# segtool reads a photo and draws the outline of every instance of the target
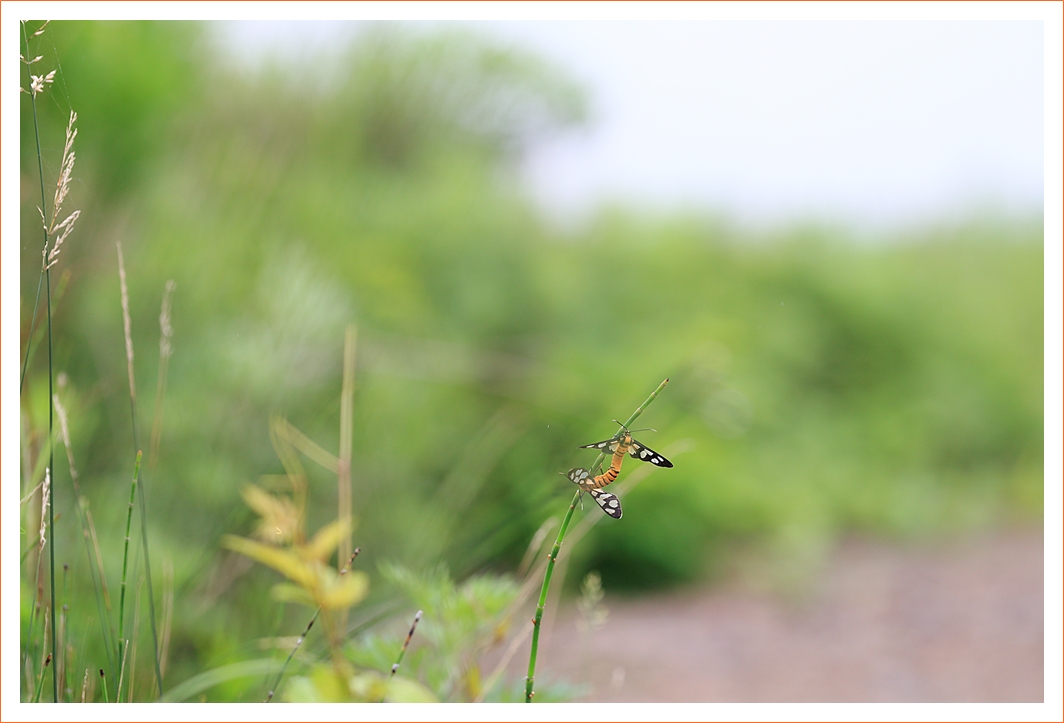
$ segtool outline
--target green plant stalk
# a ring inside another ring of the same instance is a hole
[[[534,694],[533,690],[535,669],[538,652],[539,633],[548,591],[555,563],[568,527],[583,490],[578,490],[574,497],[564,518],[557,538],[550,555],[535,615],[532,622],[534,626],[530,652],[528,671],[526,678],[526,703],[530,703]]]
[[[141,535],[144,552],[145,574],[148,590],[149,615],[153,646],[153,658],[159,697],[164,693],[161,669],[153,590],[151,579],[146,522],[146,506],[144,486],[141,479],[140,489]]]
[[[29,648],[25,652],[24,657],[31,660],[36,656],[37,652],[34,642],[35,629],[39,618],[42,625],[46,625],[44,621],[45,609],[43,602],[43,587],[41,583],[42,570],[40,552],[35,562],[34,577],[30,623],[26,638]],[[42,447],[36,464],[31,476],[32,481],[39,472],[43,476],[50,473],[44,463],[46,456]],[[27,553],[38,547],[40,542],[35,538],[28,548]],[[45,647],[48,639],[41,637],[41,650]],[[54,444],[55,438],[54,433],[48,444]],[[43,480],[40,486],[44,495]],[[49,500],[50,498],[51,490],[49,486]],[[45,511],[42,509],[42,517]],[[43,552],[43,547],[39,548]]]
[[[54,471],[54,443],[49,448],[49,469],[52,473],[52,489],[49,497],[48,512],[49,518],[48,527],[50,606],[52,659],[56,660],[55,589],[55,544],[54,521],[55,476]],[[50,290],[50,271],[46,268],[45,272],[46,288],[46,305],[47,311],[49,386],[48,392],[49,406],[49,435],[53,435],[54,419],[54,409],[52,403],[54,374],[53,365],[53,333],[52,314]],[[58,680],[56,674],[56,666],[53,666],[52,673],[53,702],[58,702]]]
[[[572,517],[583,491],[578,489],[562,522],[556,541],[550,554],[538,603],[535,616],[532,621],[534,625],[531,644],[528,671],[526,678],[526,703],[530,703],[534,694],[534,676],[538,650],[538,641],[545,604],[555,563]],[[636,410],[622,426],[627,429],[642,413],[668,383],[670,379],[666,378]],[[601,452],[591,468],[597,467],[606,456]]]
[[[105,703],[109,703],[109,698],[106,681],[106,676],[102,668],[100,671],[101,681],[103,693]]]
[[[153,659],[159,697],[164,693],[161,670],[154,600],[154,591],[151,574],[147,527],[147,514],[145,485],[138,472],[141,540],[144,553],[145,574],[148,590],[149,615],[153,646]],[[132,353],[132,343],[129,332],[130,328],[128,304],[128,293],[126,287],[123,256],[120,243],[117,244],[121,287],[123,302],[123,318],[126,335],[131,412],[134,447],[138,452],[142,450],[139,440],[139,431],[136,414],[136,397]],[[116,701],[120,695],[116,690]]]
[[[51,656],[46,660],[41,672],[35,691],[33,699],[33,703],[39,703],[42,692],[44,680],[51,661]]]
[[[67,644],[69,608],[69,594],[68,582],[69,564],[63,563],[63,590],[61,610],[59,624],[59,650],[65,654],[56,660],[56,670],[60,683],[60,688],[66,696],[67,688],[67,677],[68,667],[67,652],[68,648]]]
[[[49,399],[52,400],[52,354],[50,272],[44,263],[39,279],[24,361],[20,379],[20,396],[21,394],[31,352],[42,283],[47,281],[48,328],[49,344]],[[43,180],[43,164],[38,119],[34,94],[30,92],[31,107],[33,112],[34,128],[42,203],[41,208],[43,214],[46,209],[46,198]],[[107,632],[106,616],[102,614],[102,606],[97,585],[92,553],[86,536],[86,542],[97,600],[109,663],[114,670],[114,662],[111,658],[110,645],[106,642]],[[52,418],[53,411],[50,403],[49,426],[50,432],[49,455],[49,468],[52,474],[52,487],[50,501],[54,499],[55,485],[54,456],[52,452],[56,437],[53,429]],[[83,536],[85,532],[84,514],[79,503],[75,506],[79,514]],[[26,57],[30,57],[25,25],[22,24],[23,37],[26,49]],[[47,228],[44,228],[44,248],[46,252],[49,242]],[[54,583],[54,553],[51,559],[52,574]],[[51,501],[49,507],[50,526],[52,520]],[[49,541],[53,538],[49,526]],[[101,580],[103,574],[101,569],[99,573]],[[59,291],[62,293],[62,283]],[[79,492],[75,488],[75,495]],[[57,652],[53,648],[53,655]]]
[[[30,106],[33,110],[33,138],[37,146],[37,177],[40,181],[40,212],[44,214],[46,210],[45,181],[45,164],[40,152],[40,129],[37,123],[37,97],[30,91]],[[22,374],[18,383],[18,393],[22,394],[22,382],[26,377],[26,369],[30,362],[30,349],[33,345],[33,326],[37,319],[37,305],[40,301],[40,286],[45,277],[45,272],[42,268],[37,280],[37,296],[33,303],[33,315],[30,319],[30,335],[26,342],[26,360],[22,364]],[[30,53],[30,39],[26,34],[26,23],[22,22],[22,40],[26,47],[26,57],[33,57]],[[45,229],[45,250],[48,250],[48,229]]]
[[[265,704],[271,702],[290,662],[299,648],[308,636],[322,609],[319,605],[302,634],[297,639],[295,644],[278,672],[277,678],[268,692],[266,697],[263,701]]]
[[[128,646],[128,642],[125,638],[124,621],[124,608],[127,585],[128,560],[131,526],[137,485],[142,457],[142,451],[138,450],[135,463],[135,468],[131,483],[131,491],[128,505],[126,531],[125,533],[123,563],[120,592],[119,619],[118,618],[119,647],[117,653],[119,660],[123,654],[123,647]],[[121,698],[121,692],[117,690],[116,694]]]
[[[114,655],[116,634],[112,627],[114,622],[105,611],[105,606],[101,590],[103,583],[103,570],[98,568],[93,552],[86,520],[85,506],[88,501],[82,496],[78,495],[76,490],[77,501],[75,507],[77,512],[89,563],[89,569],[101,627],[101,632],[104,642],[104,648],[109,666],[113,675],[116,675],[115,659]]]
[[[53,482],[48,507],[48,536],[49,556],[51,637],[52,659],[56,659],[55,620],[55,590],[54,531],[53,527],[54,519],[54,445],[50,445],[48,469],[52,472]],[[48,333],[49,391],[49,436],[52,437],[54,422],[51,401],[53,393],[53,359],[52,320],[50,290],[50,274],[46,263],[49,240],[47,228],[44,228],[44,245],[42,255],[42,262],[46,288],[47,327]],[[46,212],[46,197],[43,179],[43,163],[40,142],[39,126],[34,94],[31,89],[30,97],[33,116],[41,195],[41,206],[42,214]],[[58,702],[58,681],[53,667],[52,681],[53,702]],[[30,57],[24,23],[22,27],[26,51],[26,57]]]
[[[422,615],[422,611],[418,610],[415,616],[411,627],[398,655],[396,661],[392,666],[390,671],[389,678],[393,677],[399,668],[404,656]]]

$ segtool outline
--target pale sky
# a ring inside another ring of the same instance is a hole
[[[533,151],[524,170],[532,191],[546,208],[562,215],[583,214],[604,199],[639,202],[659,208],[694,207],[721,212],[745,221],[774,223],[811,216],[875,226],[954,216],[975,208],[1019,212],[1041,210],[1043,194],[1043,32],[1041,20],[706,20],[457,20],[501,41],[538,52],[568,71],[591,91],[592,121],[588,128]],[[250,65],[265,53],[291,53],[337,46],[358,32],[358,22],[227,22],[220,31],[230,49]]]

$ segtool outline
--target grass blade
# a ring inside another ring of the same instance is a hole
[[[351,556],[352,481],[351,477],[353,418],[353,397],[355,385],[356,328],[353,324],[346,328],[345,336],[341,396],[340,430],[338,474],[338,519],[342,527],[349,531],[339,542],[338,551],[338,562]],[[345,629],[347,621],[347,608],[339,611],[339,626]]]
[[[147,509],[145,485],[143,479],[138,476],[141,527],[141,540],[144,553],[145,573],[148,590],[149,618],[153,644],[153,655],[157,686],[159,694],[163,693],[162,675],[160,665],[159,647],[154,600],[154,590],[152,582],[147,531]],[[136,412],[136,392],[133,361],[134,355],[131,337],[131,326],[127,285],[121,242],[116,243],[118,257],[124,332],[130,393],[132,425],[135,451],[141,451]]]
[[[172,297],[177,284],[171,279],[166,282],[162,299],[160,317],[160,354],[156,394],[148,461],[147,467],[149,472],[154,470],[157,462],[161,440],[163,412],[167,383],[169,359],[172,354],[172,348],[171,339],[173,335],[173,329],[170,322]]]
[[[104,611],[110,609],[103,569],[102,558],[97,547],[97,555],[93,555],[93,542],[97,538],[91,515],[87,510],[88,500],[81,494],[77,470],[72,453],[67,413],[57,393],[53,399],[68,463],[72,488],[76,502],[74,506],[82,536],[85,542],[94,594],[96,601],[105,651],[112,674],[116,674],[114,652],[116,645],[112,619]]]
[[[118,623],[119,641],[119,648],[118,653],[119,657],[124,657],[124,648],[128,647],[128,641],[125,637],[124,621],[125,603],[127,584],[128,562],[130,535],[137,483],[140,471],[142,452],[138,450],[135,463],[135,467],[131,483],[131,488],[128,506],[126,527],[124,541],[124,548],[122,574],[120,588],[120,598]]]

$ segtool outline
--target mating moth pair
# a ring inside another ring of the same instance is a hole
[[[603,452],[611,452],[613,456],[609,468],[600,475],[594,476],[590,470],[583,468],[573,468],[567,473],[568,478],[589,494],[605,513],[616,520],[622,518],[622,510],[618,497],[601,489],[616,480],[620,472],[622,463],[626,453],[636,459],[647,462],[663,468],[670,468],[674,465],[661,455],[633,439],[628,429],[622,426],[622,431],[610,439],[579,447],[599,450]]]

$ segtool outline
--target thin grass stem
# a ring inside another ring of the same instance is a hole
[[[57,636],[59,655],[56,659],[56,674],[59,680],[59,688],[65,695],[67,686],[66,686],[67,660],[66,651],[67,619],[69,611],[69,591],[68,584],[69,564],[63,563],[62,596],[63,602],[60,608],[60,613]]]
[[[27,635],[27,641],[30,648],[26,655],[32,657],[36,652],[34,643],[36,627],[39,619],[42,625],[47,625],[44,615],[44,582],[42,578],[43,554],[43,549],[46,542],[47,522],[46,512],[50,500],[51,488],[51,471],[46,467],[41,485],[41,501],[40,514],[36,520],[38,532],[36,539],[31,548],[37,550],[34,559],[34,595],[32,599],[32,605],[29,629]],[[41,640],[42,652],[46,642],[43,636]]]
[[[138,582],[134,606],[133,627],[132,635],[126,645],[131,651],[129,659],[129,679],[127,687],[127,702],[133,703],[137,655],[137,649],[136,642],[138,638],[140,615],[140,597],[143,589],[144,577],[142,576]]]
[[[355,387],[356,329],[354,325],[350,325],[346,328],[345,335],[341,397],[338,478],[338,517],[340,524],[349,532],[341,538],[338,547],[338,561],[346,559],[351,555],[352,482],[351,477],[353,409],[353,396]],[[346,628],[348,612],[345,607],[338,615],[340,629]]]
[[[528,670],[526,678],[526,703],[530,703],[534,694],[534,676],[538,651],[539,633],[545,605],[550,583],[558,553],[564,540],[564,536],[580,498],[582,490],[578,490],[573,499],[562,522],[559,533],[549,557],[535,616],[532,620],[533,624],[533,629]]]
[[[49,569],[52,636],[52,658],[56,658],[55,621],[55,589],[54,498],[54,492],[49,499],[48,512]],[[53,394],[54,373],[53,364],[53,332],[50,277],[50,268],[44,267],[46,295],[48,354],[48,397],[50,401]],[[49,437],[53,439],[54,419],[54,407],[49,403]],[[53,667],[52,684],[54,702],[58,702],[58,681]],[[49,448],[49,457],[48,470],[54,470],[54,443]],[[34,97],[31,93],[31,103],[33,109],[35,133],[37,128],[37,116]],[[43,180],[43,170],[41,170],[42,209],[45,208],[45,200]],[[44,248],[48,248],[48,233],[46,228],[44,234]],[[39,142],[38,136],[38,162],[42,165]]]
[[[137,484],[142,457],[142,450],[137,450],[134,473],[132,479],[127,514],[126,530],[124,540],[124,548],[122,574],[120,588],[120,597],[118,627],[120,648],[117,652],[120,657],[124,655],[124,648],[128,646],[128,641],[125,637],[124,620],[126,591],[127,587],[128,560],[130,540],[130,536]]]
[[[52,658],[56,658],[55,613],[55,543],[54,520],[54,503],[55,495],[53,490],[48,503],[48,529],[50,606],[51,627],[53,632],[51,641],[52,647]],[[53,333],[51,301],[50,270],[46,269],[45,273],[46,283],[46,303],[48,322],[48,399],[52,400],[54,375],[53,364]],[[49,437],[54,440],[54,406],[49,402]],[[53,702],[58,702],[58,682],[54,667],[52,676]],[[49,447],[49,457],[48,470],[54,470],[54,441]]]
[[[539,637],[544,609],[555,564],[574,512],[582,494],[582,490],[578,489],[563,520],[555,543],[549,556],[535,616],[532,620],[533,626],[532,639],[526,684],[526,703],[531,703],[534,695],[534,677],[537,658]],[[666,378],[635,411],[621,427],[629,428],[668,383],[670,379]],[[605,453],[600,453],[592,469],[605,458]]]
[[[104,569],[102,555],[91,511],[89,507],[87,498],[82,497],[81,499],[86,517],[93,550],[100,573],[101,588],[104,604],[109,613],[112,609],[112,607],[109,595],[109,591],[103,571]],[[115,639],[118,635],[112,630],[112,635]]]
[[[42,257],[42,272],[44,276],[47,317],[48,360],[49,437],[54,439],[54,412],[52,404],[54,377],[54,351],[50,275],[51,257],[58,249],[58,243],[49,254],[49,224],[42,223],[43,238]],[[48,512],[49,581],[52,659],[57,660],[55,590],[54,491],[49,499]],[[42,222],[47,216],[47,197],[45,193],[43,174],[43,156],[41,148],[38,114],[35,101],[38,90],[31,87],[30,98],[34,127],[35,144],[38,163]],[[52,682],[53,702],[58,702],[59,682],[55,665],[52,670]],[[61,228],[54,225],[61,197],[57,191],[52,211],[53,223],[51,228],[53,232]],[[21,25],[26,52],[25,57],[31,57],[25,23]],[[54,444],[50,446],[48,469],[54,473]],[[66,168],[67,153],[73,140],[68,128],[67,146],[64,151],[64,168]],[[32,329],[27,345],[27,351],[22,378],[23,380],[32,342]],[[78,213],[76,210],[65,230],[61,231],[60,240],[67,234]],[[71,113],[71,125],[76,116]],[[63,173],[58,182],[63,184]],[[39,35],[44,25],[34,35]],[[73,158],[71,154],[70,161],[72,168]],[[66,185],[60,185],[65,191]],[[20,379],[20,395],[22,383]]]
[[[43,664],[37,686],[36,687],[33,699],[34,704],[40,702],[40,698],[43,691],[43,686],[46,673],[52,660],[52,655],[48,654]]]
[[[105,672],[102,668],[98,671],[101,679],[101,684],[105,703],[110,703],[109,698]]]
[[[123,648],[118,679],[115,692],[116,703],[121,702],[121,692],[123,687],[128,657],[128,645]]]
[[[172,353],[172,343],[173,329],[170,322],[172,298],[176,285],[172,279],[166,282],[161,303],[160,319],[160,354],[156,394],[147,468],[149,472],[154,471],[158,458],[162,430],[163,412],[167,384],[169,360]]]
[[[93,542],[96,538],[95,528],[91,516],[87,511],[88,501],[81,495],[78,475],[72,452],[66,411],[57,393],[52,399],[60,424],[60,429],[68,461],[72,488],[76,502],[74,506],[78,519],[79,526],[85,543],[89,564],[89,569],[98,610],[105,652],[112,674],[116,674],[114,653],[117,644],[111,617],[104,612],[104,605],[110,609],[103,571],[102,555],[99,554],[98,547],[96,556],[93,555]]]
[[[140,523],[142,547],[144,552],[145,574],[148,590],[149,619],[153,645],[153,659],[159,695],[164,693],[160,663],[159,645],[154,602],[154,589],[152,583],[147,528],[147,509],[145,484],[142,478],[138,478],[140,510]],[[134,355],[131,334],[131,326],[127,285],[121,242],[116,243],[118,258],[125,343],[127,355],[127,366],[129,382],[134,449],[139,452],[142,448],[140,444],[136,410],[136,392],[133,361]]]

